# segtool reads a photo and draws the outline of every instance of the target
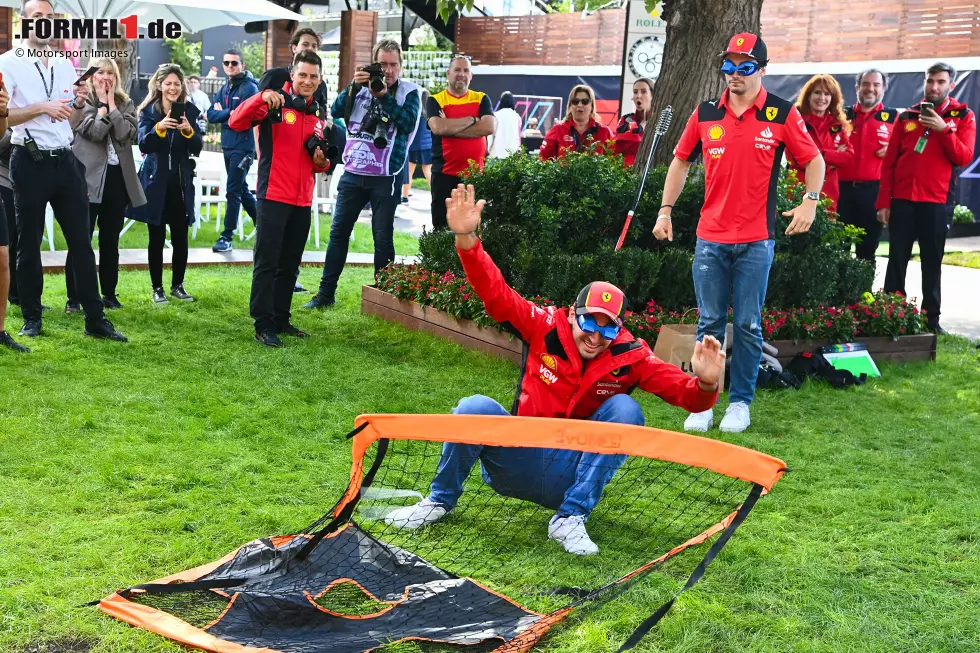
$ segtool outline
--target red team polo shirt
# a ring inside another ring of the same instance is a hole
[[[674,153],[680,159],[694,162],[699,155],[703,156],[706,182],[705,198],[697,231],[698,237],[711,242],[726,244],[740,244],[775,238],[777,185],[782,156],[785,148],[800,165],[804,166],[819,154],[796,107],[792,103],[768,93],[763,87],[754,104],[740,117],[736,117],[728,104],[729,92],[727,88],[719,101],[702,102],[689,119]]]

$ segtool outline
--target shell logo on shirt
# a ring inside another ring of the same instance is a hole
[[[908,132],[911,132],[915,130],[917,125],[913,122],[907,122],[905,126],[905,130]]]
[[[546,354],[541,356],[541,360],[544,364],[544,365],[553,370],[557,369],[556,368],[556,362],[553,356],[549,355],[550,354]]]
[[[283,120],[288,124],[293,124],[296,122],[297,118],[295,111],[288,110],[283,112]]]
[[[713,141],[718,141],[724,136],[725,132],[724,128],[720,124],[716,124],[712,126],[707,130],[708,138]]]

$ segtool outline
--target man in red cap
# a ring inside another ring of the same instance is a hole
[[[455,414],[506,415],[578,419],[644,425],[643,409],[628,394],[637,386],[693,413],[709,409],[716,402],[725,358],[718,340],[710,336],[697,344],[691,361],[694,377],[656,358],[646,343],[633,337],[622,325],[627,303],[623,292],[611,283],[597,280],[582,288],[572,308],[541,307],[523,298],[508,285],[476,235],[485,201],[475,202],[474,187],[460,184],[447,201],[447,219],[469,282],[485,304],[487,314],[525,342],[518,393],[510,413],[496,400],[479,394],[465,398],[451,411]],[[570,554],[589,555],[599,552],[586,531],[584,523],[626,456],[553,449],[493,447],[445,443],[430,495],[418,504],[394,510],[384,520],[395,527],[413,529],[439,520],[454,508],[473,465],[480,459],[485,481],[500,494],[538,503],[557,512],[549,524],[549,538],[559,541]]]
[[[785,233],[789,235],[807,232],[813,222],[826,167],[795,105],[766,91],[761,84],[769,58],[763,40],[753,33],[735,34],[724,53],[721,69],[729,86],[718,101],[702,102],[692,114],[679,141],[667,175],[654,236],[672,240],[671,208],[683,189],[690,164],[702,155],[705,169],[705,199],[697,229],[697,242],[693,266],[693,277],[700,315],[696,338],[712,335],[720,339],[725,331],[730,303],[734,313],[734,339],[731,371],[730,404],[720,425],[721,431],[742,432],[750,425],[749,404],[753,401],[762,351],[761,309],[766,295],[769,272],[774,256],[777,186],[784,149],[805,169],[807,195],[799,206],[783,214],[792,218]],[[685,430],[705,432],[713,426],[713,409],[693,411],[684,424]]]

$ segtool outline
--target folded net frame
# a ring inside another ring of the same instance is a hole
[[[666,614],[678,594],[693,586],[755,504],[788,471],[780,459],[717,440],[644,427],[579,420],[461,415],[362,415],[352,431],[353,459],[348,487],[332,510],[297,534],[256,539],[215,562],[148,583],[115,592],[97,603],[106,614],[187,645],[219,653],[362,653],[406,650],[403,642],[416,641],[427,650],[471,650],[525,653],[553,626],[580,608],[597,606],[625,591],[669,558],[720,533],[683,588],[640,625],[619,650],[629,650]],[[386,520],[393,510],[415,504],[428,494],[445,443],[477,446],[491,472],[501,459],[544,471],[539,478],[487,474],[479,462],[470,471],[455,509],[437,522],[410,531]],[[595,471],[608,463],[612,477],[586,524],[599,549],[597,556],[574,556],[548,537],[548,524],[563,493],[589,455]],[[547,506],[513,498],[531,487]]]

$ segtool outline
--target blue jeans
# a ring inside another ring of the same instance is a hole
[[[256,199],[252,191],[248,188],[246,179],[247,171],[239,169],[239,165],[246,156],[254,156],[255,153],[235,150],[229,151],[225,150],[223,154],[227,176],[226,199],[226,212],[224,220],[224,229],[220,236],[230,240],[237,228],[240,214],[240,208],[244,207],[247,214],[254,220],[257,214],[256,209]]]
[[[700,317],[697,329],[697,340],[709,334],[723,343],[727,322],[728,309],[731,302],[734,320],[729,398],[731,403],[740,402],[750,404],[754,397],[763,343],[761,310],[765,299],[770,268],[774,257],[774,239],[740,244],[722,244],[706,241],[698,238],[692,270]]]
[[[327,299],[333,298],[347,258],[350,236],[361,211],[370,202],[372,213],[372,227],[374,242],[374,265],[376,273],[394,260],[395,254],[393,239],[395,209],[400,201],[401,187],[396,185],[396,176],[368,176],[345,172],[339,181],[337,198],[333,213],[328,246],[318,296]]]
[[[431,485],[430,500],[453,508],[463,491],[463,484],[476,461],[480,459],[484,481],[499,494],[536,503],[557,512],[560,517],[575,515],[587,517],[598,503],[605,487],[626,459],[627,455],[610,455],[559,449],[501,447],[444,443],[437,473]],[[596,421],[641,425],[645,423],[643,412],[637,402],[628,395],[620,394],[607,399],[589,419]],[[457,414],[509,416],[508,411],[496,401],[483,395],[475,395],[462,399],[452,413]]]

